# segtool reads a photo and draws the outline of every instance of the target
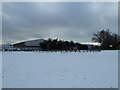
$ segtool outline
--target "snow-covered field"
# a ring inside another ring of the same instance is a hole
[[[43,52],[45,53],[39,52],[3,52],[2,56],[3,70],[3,74],[2,78],[3,84],[3,88],[117,88],[118,86],[118,51],[103,51],[99,52],[75,52],[69,53],[61,52],[63,53],[57,52],[58,53],[52,52],[53,53],[47,52],[49,53]]]

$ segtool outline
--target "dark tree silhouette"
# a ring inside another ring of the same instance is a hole
[[[68,42],[70,41],[64,41],[56,39],[50,39],[49,37],[49,39],[41,43],[40,44],[41,49],[45,51],[67,51],[73,49],[71,50],[75,50],[72,48],[77,48],[77,50],[87,50],[88,49],[87,45],[83,45],[78,43],[74,43],[73,41]]]
[[[101,44],[101,48],[104,49],[117,49],[118,45],[119,47],[120,36],[116,34],[110,32],[108,28],[107,30],[103,30],[99,32],[95,33],[94,34],[92,40],[92,41],[97,42]]]

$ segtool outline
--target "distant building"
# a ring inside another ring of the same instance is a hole
[[[41,50],[40,45],[40,43],[44,42],[46,40],[42,39],[38,39],[36,40],[31,40],[18,43],[12,44],[14,45],[10,44],[2,45],[2,48],[0,50],[3,51],[36,51]]]
[[[24,43],[26,47],[27,46],[40,46],[40,43],[44,42],[46,40],[42,39],[36,39],[38,40],[33,40],[27,41]]]
[[[36,40],[31,40],[18,43],[17,43],[12,46],[17,47],[39,47],[41,45],[39,44],[45,41],[44,39],[38,39]]]
[[[16,49],[15,48],[14,49],[12,44],[3,44],[1,47],[1,51],[8,51]]]

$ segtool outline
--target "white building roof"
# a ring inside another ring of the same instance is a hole
[[[25,41],[25,45],[28,46],[40,46],[40,43],[44,42],[46,40],[42,39],[39,39],[35,40]]]

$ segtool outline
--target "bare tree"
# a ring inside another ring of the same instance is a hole
[[[92,41],[97,42],[101,44],[102,49],[116,49],[120,40],[120,36],[116,34],[112,34],[109,30],[108,28],[106,31],[104,30],[101,31],[93,34],[93,36]]]

